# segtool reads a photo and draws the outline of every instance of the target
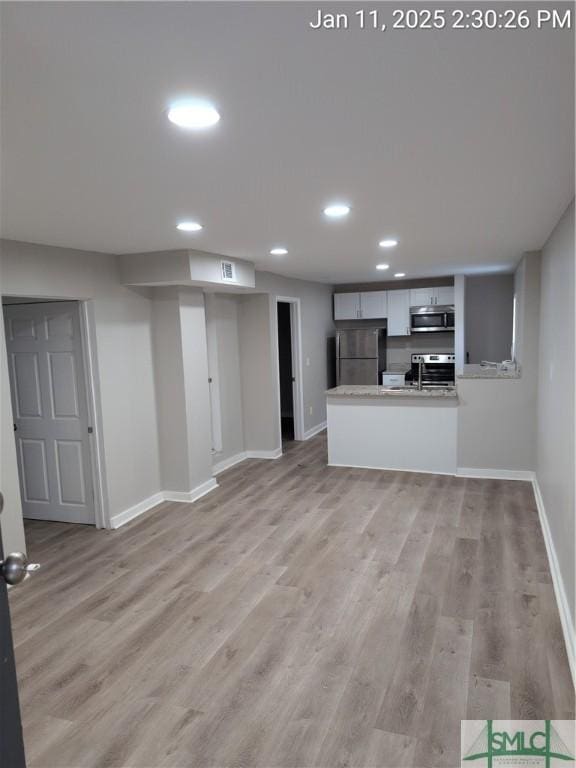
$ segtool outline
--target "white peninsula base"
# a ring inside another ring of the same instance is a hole
[[[380,397],[344,396],[328,393],[327,408],[328,462],[330,466],[340,466],[455,474],[457,469],[457,415],[458,401],[456,397]]]

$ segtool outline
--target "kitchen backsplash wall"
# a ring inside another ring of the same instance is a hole
[[[387,367],[392,370],[396,370],[402,367],[409,368],[411,364],[411,354],[416,353],[454,353],[454,333],[449,332],[445,333],[436,332],[415,334],[409,337],[387,337]]]

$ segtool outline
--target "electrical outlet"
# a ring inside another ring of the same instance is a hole
[[[313,406],[309,406],[309,414],[312,415],[313,413]]]

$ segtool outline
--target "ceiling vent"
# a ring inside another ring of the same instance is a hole
[[[228,282],[235,282],[235,266],[233,262],[225,261],[221,261],[221,276],[223,281]]]

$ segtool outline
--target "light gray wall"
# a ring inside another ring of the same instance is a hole
[[[239,340],[241,383],[242,388],[244,441],[246,450],[275,451],[280,447],[281,442],[280,438],[277,393],[275,386],[274,370],[277,366],[273,358],[272,349],[270,306],[270,297],[266,294],[254,294],[239,298]]]
[[[305,432],[326,421],[326,393],[332,373],[329,369],[329,349],[335,335],[335,330],[333,320],[332,287],[324,284],[288,278],[267,272],[256,272],[256,288],[268,293],[272,299],[277,296],[299,298],[301,306],[304,425]],[[274,386],[276,386],[278,372],[276,364],[274,370]],[[270,312],[276,312],[275,303]]]
[[[517,315],[517,336],[521,341],[518,350],[518,360],[521,370],[521,378],[508,380],[469,379],[459,378],[457,382],[459,398],[458,435],[458,468],[533,471],[536,463],[536,426],[540,283],[540,253],[524,254],[517,270],[516,284],[518,308]]]
[[[204,296],[202,291],[190,288],[180,288],[179,293],[180,316],[185,393],[186,421],[189,451],[189,491],[211,479],[212,475],[210,396],[208,378],[208,363]]]
[[[513,319],[514,274],[505,274],[501,275],[466,277],[465,310],[465,324],[467,363],[479,363],[483,360],[498,361],[510,359],[512,341]]]
[[[568,600],[569,609],[573,608],[576,597],[575,592],[574,544],[575,538],[575,385],[575,292],[574,202],[572,202],[553,232],[542,252],[541,302],[540,311],[540,353],[538,377],[538,443],[536,472]]]
[[[120,283],[115,256],[5,240],[1,242],[0,257],[1,291],[3,295],[90,300],[94,322],[103,431],[108,508],[111,515],[115,515],[160,491],[160,476],[151,328],[151,304],[147,290],[125,288]],[[14,465],[2,452],[3,473],[9,484],[14,482]],[[4,400],[9,384],[4,367],[1,382]],[[9,439],[4,434],[7,424],[3,421],[3,440]]]
[[[211,434],[204,296],[200,290],[184,288],[155,289],[153,296],[154,362],[156,383],[158,418],[158,429],[161,463],[161,486],[164,491],[190,492],[212,478]]]
[[[215,464],[245,451],[242,396],[242,381],[240,359],[239,320],[239,297],[227,294],[213,294],[207,303],[210,313],[211,326],[216,336],[217,356],[217,382],[220,406],[222,435],[222,451],[213,457]]]
[[[158,423],[158,433],[162,490],[190,491],[188,472],[188,450],[186,421],[183,416],[185,404],[184,377],[178,289],[155,289],[153,293],[152,306],[154,353],[154,366]]]

